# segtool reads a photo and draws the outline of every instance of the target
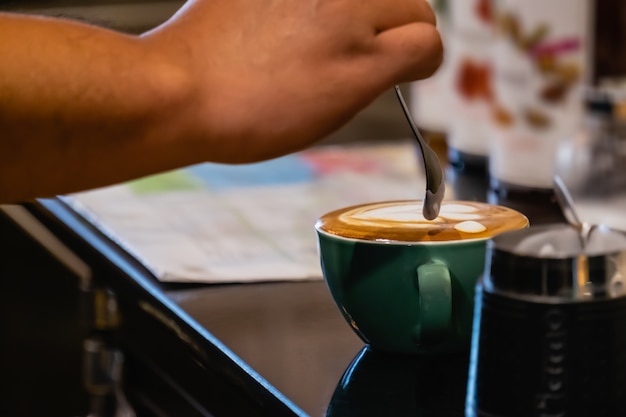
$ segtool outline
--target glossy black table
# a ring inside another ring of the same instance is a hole
[[[3,293],[14,298],[5,304],[3,331],[13,342],[6,343],[3,366],[19,381],[21,373],[12,366],[13,358],[59,376],[54,357],[36,360],[23,358],[24,346],[34,344],[45,352],[69,352],[70,378],[80,377],[80,343],[92,330],[84,326],[81,315],[89,314],[74,305],[80,302],[80,288],[87,286],[106,289],[115,295],[121,318],[119,326],[108,337],[121,347],[127,357],[125,390],[138,415],[233,416],[378,416],[383,415],[462,416],[467,376],[468,352],[442,357],[393,356],[369,351],[343,320],[323,282],[288,282],[228,285],[176,285],[159,283],[142,265],[58,198],[9,208],[1,218],[0,240],[3,257]],[[484,178],[473,173],[455,171],[448,174],[452,191],[462,198],[491,201],[521,209],[534,224],[560,221],[562,217],[553,196],[547,195],[495,195],[486,189]],[[28,390],[29,378],[23,377],[14,387],[13,398],[20,398],[19,388]],[[85,414],[86,401],[75,400],[71,410],[74,415]],[[23,311],[22,328],[6,318]],[[72,392],[80,392],[79,382],[71,387]],[[50,338],[39,341],[46,328]],[[46,397],[53,403],[59,394]]]
[[[314,394],[322,386],[335,384],[341,375],[324,375],[336,365],[345,367],[361,346],[325,297],[323,283],[238,286],[177,287],[159,284],[140,264],[57,198],[23,206],[5,207],[1,220],[2,276],[2,293],[5,297],[2,333],[8,338],[3,345],[3,373],[17,381],[22,373],[13,364],[39,362],[39,366],[29,371],[37,373],[44,369],[54,369],[55,355],[47,355],[48,347],[70,344],[59,349],[71,350],[74,358],[79,354],[81,339],[94,332],[93,326],[86,328],[81,321],[90,315],[90,309],[70,308],[71,312],[57,319],[59,309],[79,303],[81,288],[104,288],[113,293],[120,319],[114,331],[105,332],[109,341],[120,346],[127,358],[126,390],[133,403],[142,415],[216,415],[283,416],[306,415],[293,401],[278,390],[234,352],[238,348],[262,369],[277,371],[278,381],[285,388],[299,384],[303,388],[292,392],[295,398],[301,393]],[[1,396],[0,407],[29,388],[39,375],[30,375]],[[326,345],[310,343],[321,336],[320,331],[331,337]],[[209,327],[213,323],[224,338],[218,339]],[[24,346],[33,346],[33,353],[23,358]],[[40,337],[43,329],[49,329],[49,339]],[[282,315],[271,311],[282,303]],[[316,406],[309,402],[301,395],[300,400],[312,408]],[[295,295],[300,291],[305,300],[297,301]],[[75,328],[70,337],[62,329]],[[342,353],[346,357],[337,359],[332,353]],[[22,411],[17,404],[11,411]],[[37,409],[32,403],[23,407]],[[40,361],[39,354],[49,357]]]
[[[5,345],[3,369],[22,382],[12,386],[13,392],[5,393],[5,399],[24,397],[23,391],[30,389],[36,376],[27,377],[12,365],[16,363],[39,363],[32,372],[52,373],[48,385],[60,378],[54,357],[70,350],[72,359],[71,377],[80,377],[80,342],[87,333],[79,316],[86,313],[73,305],[80,302],[79,289],[86,277],[80,277],[80,260],[87,268],[92,286],[104,286],[114,292],[121,314],[121,324],[113,336],[128,357],[126,387],[130,399],[141,415],[290,416],[301,415],[324,416],[336,387],[346,370],[364,346],[341,317],[322,281],[312,282],[197,286],[160,284],[136,261],[58,199],[53,199],[15,208],[2,215],[3,293],[12,297],[13,303],[5,303],[3,331],[13,341]],[[72,413],[83,412],[85,401],[74,401]],[[29,317],[19,319],[20,328],[7,318],[21,313]],[[40,226],[58,240],[51,245],[50,237],[37,231]],[[26,344],[42,352],[23,355]],[[52,403],[63,402],[46,393],[42,396]],[[60,306],[71,311],[57,318]],[[79,381],[70,388],[75,393],[81,391]],[[69,253],[78,267],[69,260],[58,260]],[[48,329],[48,339],[42,337],[43,329]],[[24,408],[38,410],[32,403]]]

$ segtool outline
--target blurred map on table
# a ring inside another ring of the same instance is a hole
[[[200,164],[122,184],[67,196],[65,200],[76,210],[145,265],[162,282],[228,283],[261,281],[322,279],[314,225],[317,218],[328,211],[351,205],[375,201],[421,198],[425,185],[417,151],[412,141],[389,144],[341,145],[315,147],[302,152],[260,163],[242,165]]]

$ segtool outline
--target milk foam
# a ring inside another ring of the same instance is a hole
[[[372,241],[387,241],[418,242],[435,241],[442,242],[460,240],[485,239],[506,231],[520,229],[528,226],[528,219],[522,214],[512,209],[502,206],[478,202],[444,201],[438,217],[433,220],[426,220],[422,214],[422,205],[420,201],[389,201],[349,207],[328,213],[320,218],[316,225],[318,230],[342,237]]]
[[[409,204],[396,206],[376,207],[359,212],[348,212],[341,216],[344,221],[350,222],[350,220],[389,221],[406,223],[406,227],[422,227],[432,228],[433,223],[442,223],[447,221],[464,221],[473,220],[481,226],[483,231],[487,228],[478,221],[481,217],[478,208],[467,205],[459,204],[448,204],[444,203],[437,218],[433,220],[427,220],[422,214],[420,204]]]
[[[474,221],[464,221],[454,226],[455,229],[462,232],[469,233],[479,233],[484,231],[488,228],[481,223]]]

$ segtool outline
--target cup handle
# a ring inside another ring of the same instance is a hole
[[[449,271],[447,267],[444,263],[437,261],[434,261],[421,265],[417,269],[417,282],[419,295],[420,315],[420,325],[416,330],[415,336],[419,344],[427,344],[431,342],[435,342],[446,333],[452,320],[452,299],[451,280]]]

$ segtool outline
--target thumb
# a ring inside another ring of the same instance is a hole
[[[438,31],[433,24],[421,22],[417,22],[382,31],[377,35],[376,44],[377,72],[388,77],[388,81],[394,84],[419,80],[431,76],[441,65],[443,58],[443,45]]]

